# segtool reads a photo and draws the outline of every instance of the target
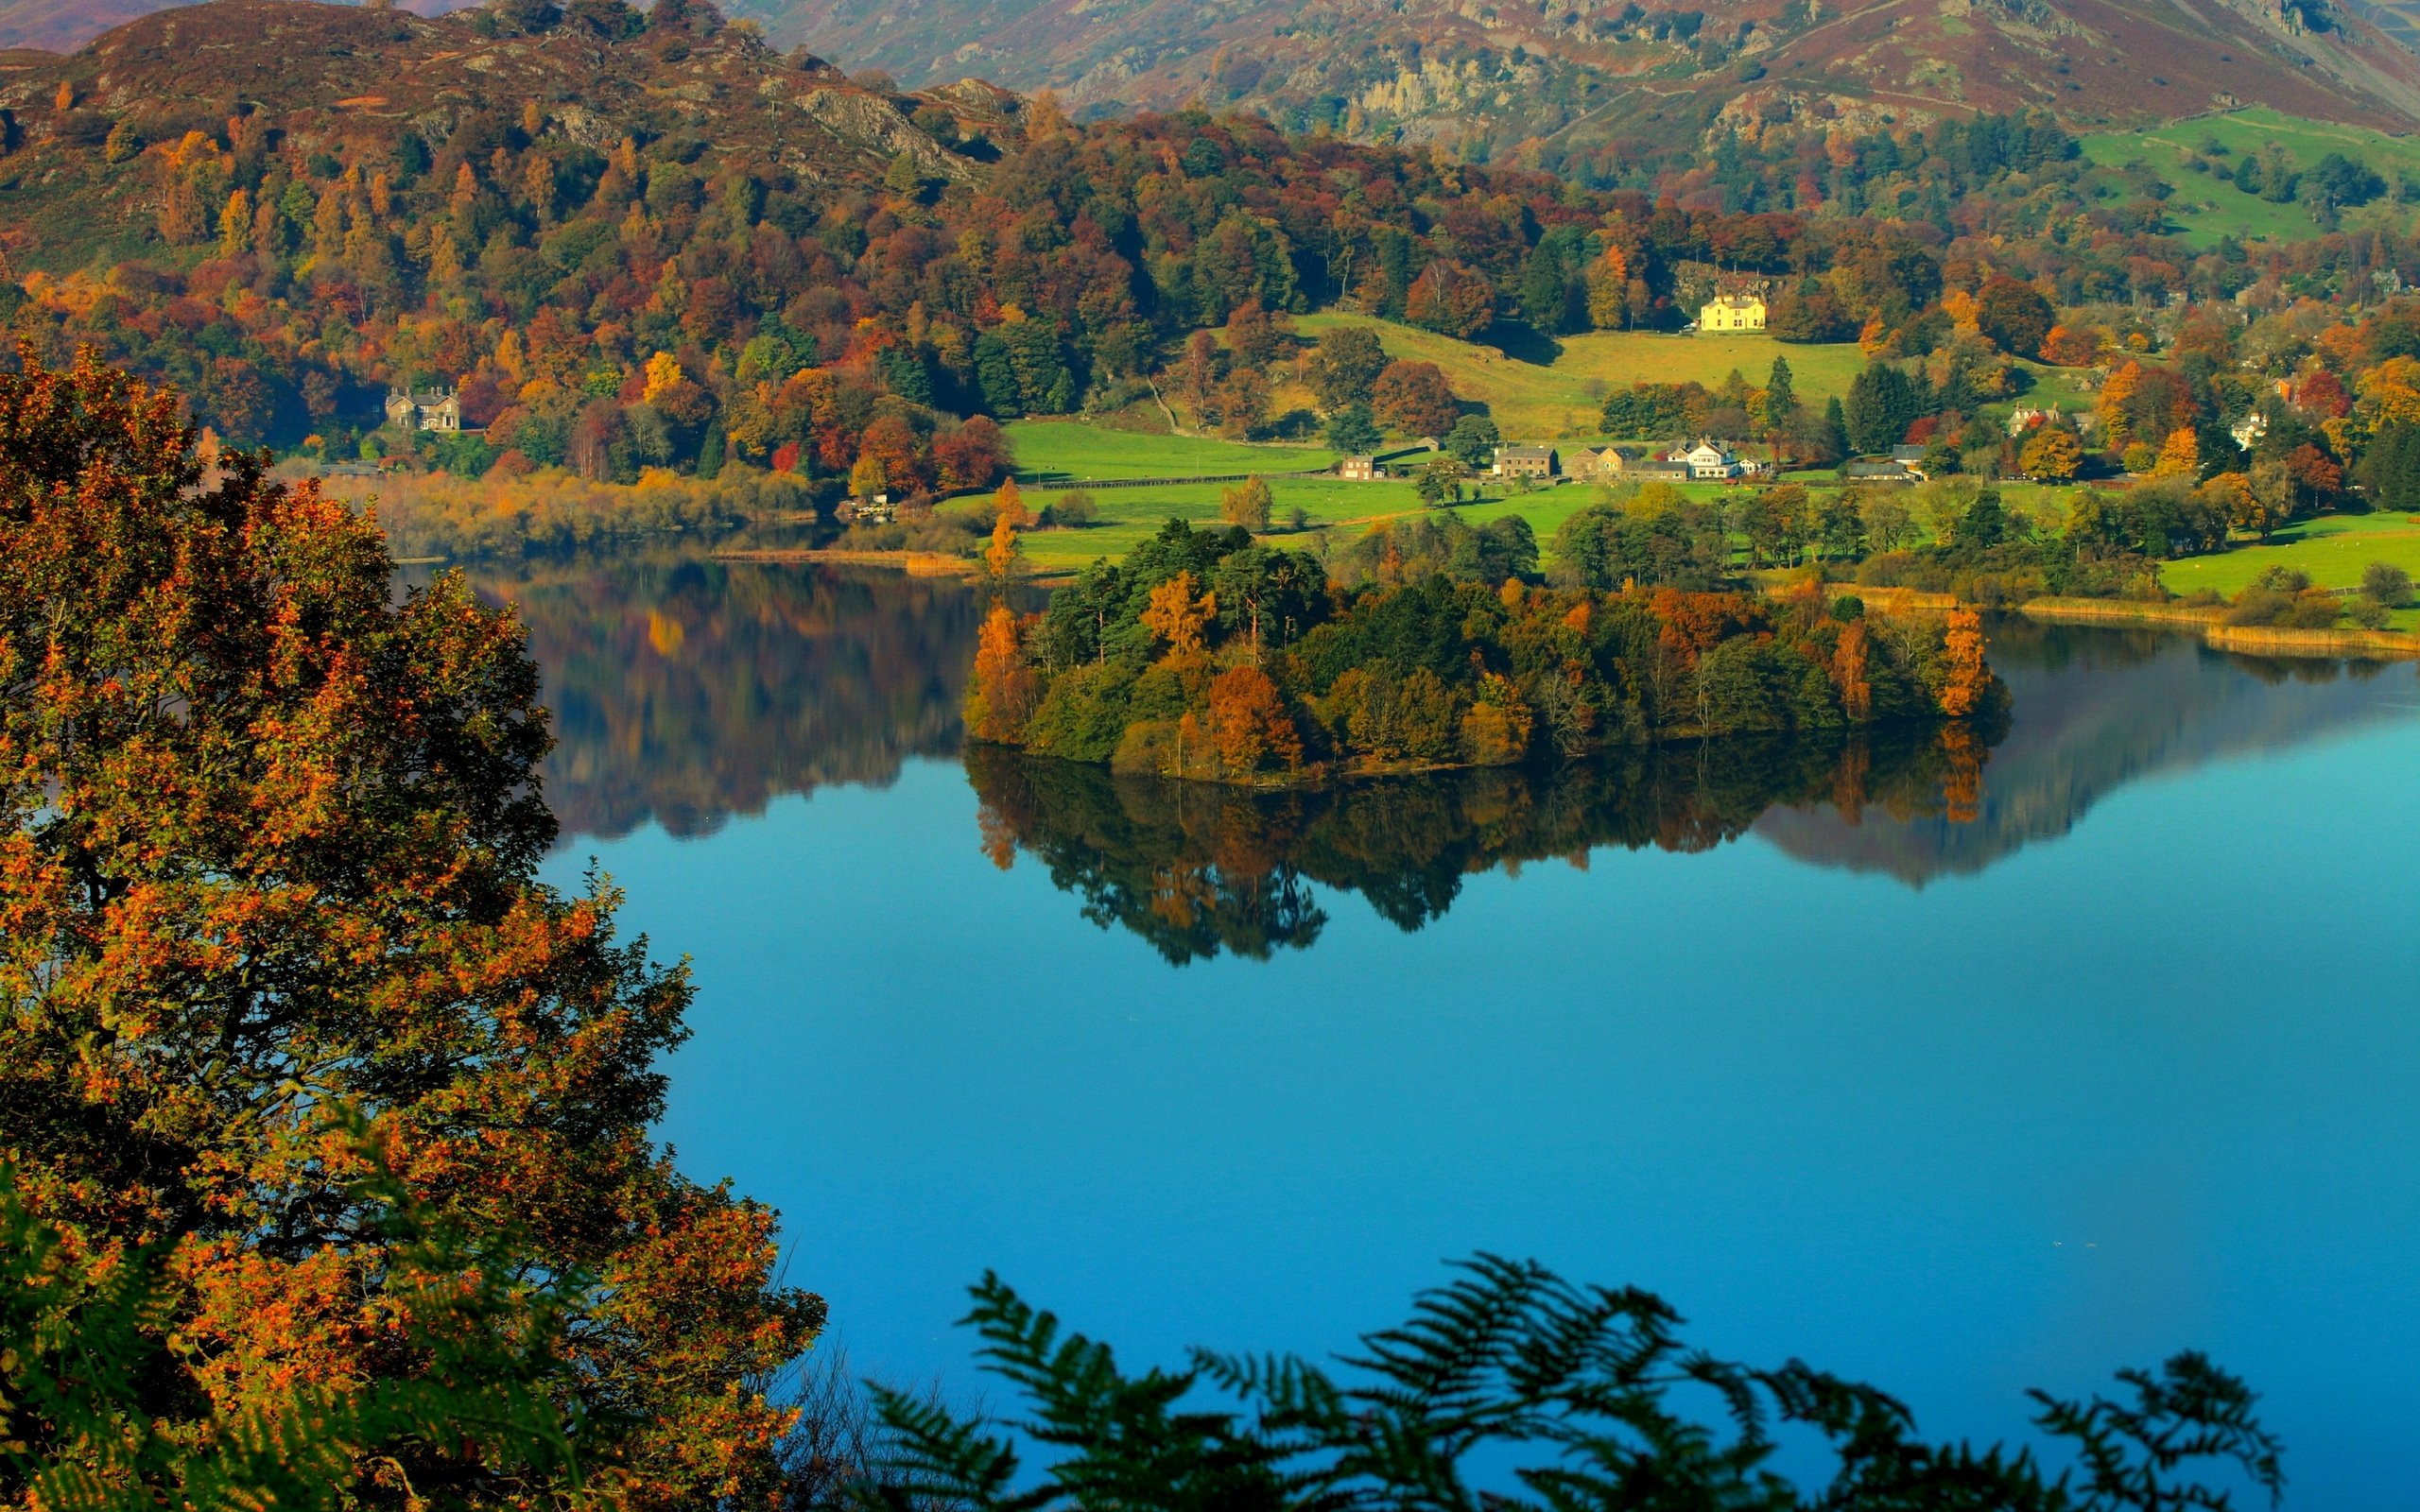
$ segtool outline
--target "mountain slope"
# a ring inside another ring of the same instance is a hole
[[[908,120],[899,100],[857,87],[818,58],[776,55],[749,30],[708,21],[690,30],[613,38],[575,22],[539,35],[486,34],[464,13],[430,20],[405,11],[260,0],[223,0],[157,12],[112,31],[72,57],[24,51],[0,54],[0,111],[7,112],[10,150],[0,156],[0,190],[10,212],[0,231],[0,261],[43,266],[46,251],[138,242],[155,214],[161,167],[150,153],[119,163],[92,148],[115,129],[131,132],[137,147],[225,131],[232,117],[335,161],[416,135],[435,152],[465,128],[505,134],[535,105],[566,146],[602,152],[629,136],[714,147],[717,163],[765,164],[806,184],[873,183],[903,153],[934,179],[964,178],[974,164]],[[975,129],[1001,130],[1000,97],[980,88],[934,96],[944,110]],[[597,14],[637,17],[620,7]]]
[[[1689,145],[1715,107],[1764,123],[1802,113],[1914,117],[2046,106],[2072,124],[2134,124],[2252,102],[2315,118],[2404,129],[2420,121],[2420,60],[2406,44],[2412,10],[2353,0],[2342,10],[2314,0],[1699,0],[1703,10],[1659,10],[1604,0],[744,0],[772,33],[916,84],[975,72],[1021,89],[1055,88],[1075,107],[1232,105],[1263,110],[1288,125],[1329,126],[1349,135],[1450,141],[1478,153],[1504,153],[1528,142]]]
[[[69,53],[114,27],[190,0],[0,0],[0,52],[17,48]],[[437,16],[475,0],[405,0],[401,8],[424,16]]]

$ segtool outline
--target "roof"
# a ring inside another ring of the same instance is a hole
[[[1845,474],[1853,476],[1899,476],[1907,474],[1908,470],[1904,464],[1895,460],[1885,461],[1849,462],[1842,470]]]
[[[1519,444],[1499,447],[1498,457],[1519,457],[1527,459],[1543,459],[1553,455],[1554,450],[1551,446],[1532,444]]]
[[[1761,305],[1764,301],[1761,296],[1753,294],[1728,294],[1716,296],[1708,304],[1736,309],[1743,309],[1753,305]]]

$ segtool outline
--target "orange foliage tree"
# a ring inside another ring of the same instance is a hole
[[[1947,677],[1938,697],[1943,713],[1952,718],[1962,718],[1979,712],[1993,678],[1984,659],[1984,639],[1979,611],[1962,607],[1948,611],[1945,644]]]
[[[979,632],[976,662],[966,696],[964,717],[968,731],[978,739],[1002,742],[1018,740],[1040,695],[1039,677],[1025,656],[1024,627],[1008,606],[994,602]]]
[[[1831,670],[1833,680],[1841,699],[1842,711],[1852,722],[1861,723],[1871,716],[1872,709],[1872,687],[1868,677],[1869,639],[1864,621],[1860,618],[1848,622],[1842,628],[1834,652]]]
[[[51,371],[22,351],[20,373],[0,375],[0,1166],[12,1167],[25,1208],[104,1268],[165,1251],[172,1281],[156,1309],[183,1348],[141,1387],[134,1410],[172,1423],[258,1410],[272,1441],[299,1386],[406,1385],[438,1366],[384,1327],[401,1263],[354,1144],[331,1137],[325,1110],[349,1108],[401,1191],[475,1243],[514,1246],[538,1274],[583,1277],[546,1391],[578,1422],[592,1478],[630,1507],[688,1507],[773,1495],[776,1440],[792,1420],[762,1389],[820,1327],[820,1299],[772,1284],[774,1214],[680,1176],[648,1138],[666,1089],[654,1057],[683,1039],[689,980],[614,938],[615,894],[599,885],[567,898],[535,879],[555,833],[535,775],[551,740],[521,628],[451,576],[397,598],[378,529],[315,490],[269,482],[258,456],[232,453],[206,481],[173,394],[145,389],[90,361]],[[438,1439],[398,1452],[378,1472],[472,1505],[546,1500],[549,1488],[471,1465]]]
[[[1218,610],[1215,593],[1196,594],[1194,577],[1188,569],[1152,589],[1140,622],[1157,637],[1167,644],[1173,656],[1184,657],[1200,652],[1204,644],[1207,625]]]
[[[1249,665],[1230,668],[1210,681],[1208,713],[1211,734],[1224,766],[1231,775],[1249,775],[1272,759],[1289,768],[1300,765],[1304,747],[1277,687],[1262,670]]]
[[[996,518],[984,558],[987,571],[994,581],[1003,581],[1016,575],[1024,560],[1018,541],[1016,525],[1010,514],[1003,512]]]

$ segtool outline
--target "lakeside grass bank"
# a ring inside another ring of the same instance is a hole
[[[2403,631],[2351,628],[2322,629],[2226,624],[2221,607],[2077,598],[2038,598],[2022,605],[2018,610],[2029,618],[2050,623],[2200,629],[2205,644],[2216,649],[2276,657],[2420,660],[2420,636]]]

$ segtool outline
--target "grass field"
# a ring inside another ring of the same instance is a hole
[[[2240,546],[2227,552],[2167,563],[2162,579],[2170,592],[2187,594],[2205,588],[2232,597],[2271,566],[2283,566],[2306,573],[2315,586],[2336,588],[2357,587],[2364,569],[2373,561],[2394,563],[2420,580],[2420,526],[2403,514],[2382,513],[2327,516],[2296,524],[2278,534],[2271,544]],[[2420,608],[2397,611],[2392,628],[2420,630]]]
[[[1562,350],[1550,365],[1525,361],[1488,346],[1462,342],[1421,329],[1357,315],[1322,311],[1297,318],[1297,328],[1307,336],[1356,324],[1374,331],[1391,357],[1437,363],[1459,396],[1482,404],[1507,439],[1574,440],[1599,438],[1599,417],[1605,394],[1638,382],[1696,382],[1718,387],[1735,368],[1752,384],[1762,386],[1776,355],[1788,357],[1797,395],[1817,404],[1844,392],[1866,360],[1856,344],[1795,345],[1758,335],[1707,335],[1597,332],[1558,338]]]
[[[1174,517],[1201,526],[1219,522],[1222,487],[1218,485],[1177,485],[1101,491],[1095,495],[1100,524],[1081,529],[1033,531],[1021,538],[1028,560],[1042,573],[1067,572],[1095,560],[1122,557]],[[1270,483],[1277,531],[1268,539],[1274,544],[1308,550],[1323,533],[1338,546],[1383,518],[1424,513],[1426,508],[1409,481],[1349,482],[1332,478],[1271,479]],[[1562,522],[1597,500],[1600,491],[1594,486],[1571,482],[1524,494],[1490,486],[1476,499],[1458,507],[1462,519],[1474,525],[1512,513],[1528,518],[1545,554]],[[1685,484],[1683,492],[1712,499],[1726,491],[1720,484]],[[1288,524],[1296,507],[1303,508],[1308,528],[1295,533]],[[1053,494],[1045,488],[1028,490],[1029,504],[1046,504]]]
[[[2116,169],[2139,159],[2176,191],[2167,202],[2170,223],[2195,249],[2205,249],[2226,234],[2245,239],[2307,240],[2321,234],[2310,214],[2298,204],[2271,202],[2187,165],[2188,158],[2213,140],[2228,151],[2211,160],[2230,165],[2275,142],[2299,169],[2310,167],[2330,151],[2364,161],[2392,186],[2399,172],[2420,177],[2420,142],[2357,128],[2302,120],[2266,110],[2253,109],[2129,132],[2094,134],[2081,139],[2083,155],[2097,165]],[[2410,225],[2411,211],[2382,199],[2344,215],[2346,227]]]
[[[1200,525],[1219,521],[1221,485],[1172,485],[1100,491],[1095,495],[1100,524],[1081,529],[1033,531],[1021,538],[1027,556],[1039,571],[1066,571],[1097,559],[1123,556],[1173,518]],[[1281,532],[1270,539],[1287,545],[1308,545],[1310,534],[1327,527],[1351,527],[1378,517],[1422,509],[1423,506],[1409,482],[1348,482],[1331,477],[1304,479],[1270,478],[1275,518]],[[1297,536],[1284,529],[1294,508],[1303,508],[1312,531]],[[1028,503],[1039,506],[1053,497],[1046,487],[1028,490]]]
[[[1020,484],[1047,486],[1054,481],[1076,478],[1120,478],[1288,471],[1330,466],[1337,455],[1325,447],[1248,443],[1209,438],[1145,434],[1099,427],[1075,421],[1020,421],[1003,427],[1015,455]]]

